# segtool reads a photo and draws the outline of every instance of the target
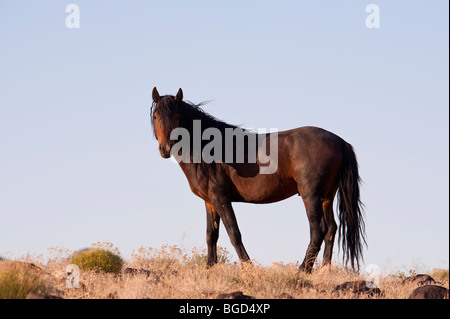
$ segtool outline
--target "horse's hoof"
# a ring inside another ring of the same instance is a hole
[[[217,262],[208,262],[206,265],[206,269],[209,269],[213,267],[216,263]]]
[[[309,274],[312,272],[312,267],[305,266],[303,263],[299,268],[299,271],[302,272]]]

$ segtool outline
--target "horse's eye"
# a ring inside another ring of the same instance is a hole
[[[153,119],[156,120],[156,116],[153,116]]]

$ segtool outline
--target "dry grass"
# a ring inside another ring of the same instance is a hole
[[[37,267],[32,264],[26,263],[20,263],[8,261],[0,261],[0,299],[24,299],[28,293],[33,292],[31,293],[45,294],[48,290],[45,281],[42,277],[43,275]]]
[[[197,249],[186,251],[176,246],[165,246],[160,249],[142,247],[133,253],[131,259],[123,265],[122,271],[128,267],[147,270],[132,274],[101,273],[81,269],[80,278],[80,288],[66,288],[66,266],[71,263],[67,252],[55,253],[51,260],[43,264],[33,261],[0,261],[0,278],[4,278],[14,270],[19,278],[26,278],[19,285],[26,286],[22,291],[33,291],[39,293],[47,293],[65,298],[93,298],[97,299],[130,298],[174,299],[185,298],[215,298],[218,294],[239,291],[259,299],[297,298],[301,299],[370,298],[366,295],[355,296],[351,293],[336,294],[332,292],[333,288],[346,281],[365,280],[365,275],[353,273],[337,265],[316,269],[312,274],[299,273],[297,264],[289,264],[275,263],[270,266],[263,266],[256,263],[251,264],[231,263],[228,252],[220,248],[218,254],[220,262],[210,269],[206,269],[206,251]],[[403,283],[402,276],[390,274],[379,278],[379,286],[384,295],[372,298],[406,299],[418,285],[414,283]],[[449,284],[448,270],[433,270],[432,276],[448,289]],[[98,244],[94,248],[102,248],[120,254],[111,244]],[[17,295],[2,295],[2,298],[24,298],[24,293]]]

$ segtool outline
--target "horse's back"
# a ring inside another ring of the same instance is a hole
[[[335,156],[336,154],[341,152],[343,143],[347,143],[341,138],[333,133],[321,128],[312,126],[306,126],[284,131],[278,133],[279,147],[279,152],[280,156],[288,155],[292,157],[299,158],[307,157],[311,160],[314,159],[318,160],[321,158],[326,159],[330,156]]]
[[[331,132],[321,128],[313,126],[304,126],[293,129],[278,132],[278,136],[282,139],[286,138],[292,142],[299,143],[303,145],[303,147],[310,146],[309,143],[318,144],[327,143],[338,144],[342,143],[343,139]]]

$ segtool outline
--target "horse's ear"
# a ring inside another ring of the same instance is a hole
[[[183,92],[181,88],[178,90],[176,97],[175,95],[175,100],[179,102],[182,101],[183,97]]]
[[[152,93],[152,97],[154,102],[157,103],[160,101],[160,96],[156,88],[157,87],[154,87]]]

